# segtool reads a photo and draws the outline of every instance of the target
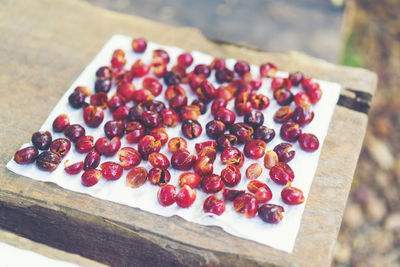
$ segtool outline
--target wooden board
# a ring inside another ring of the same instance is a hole
[[[205,38],[197,29],[173,27],[156,23],[140,18],[116,13],[97,8],[83,2],[63,0],[19,1],[4,1],[0,2],[0,30],[2,37],[0,44],[0,124],[2,129],[0,133],[0,226],[34,240],[108,264],[117,265],[190,265],[255,266],[272,264],[290,266],[322,266],[330,264],[343,213],[366,128],[368,108],[378,80],[375,74],[366,70],[339,66],[296,52],[282,54],[270,53],[223,43],[217,44]],[[30,139],[31,133],[37,130],[65,91],[108,39],[115,33],[139,36],[164,44],[178,46],[188,50],[200,50],[216,56],[239,58],[257,64],[269,61],[276,63],[282,70],[290,71],[301,70],[310,76],[340,83],[344,88],[323,147],[318,169],[310,192],[293,254],[289,254],[227,234],[219,228],[202,226],[185,221],[179,217],[165,218],[136,209],[62,189],[53,183],[43,183],[14,174],[5,168],[6,163],[23,143]]]
[[[75,254],[68,253],[64,251],[60,250],[38,243],[3,230],[0,230],[0,243],[4,243],[12,246],[18,249],[26,251],[30,251],[43,256],[47,258],[59,261],[65,263],[75,264],[79,266],[96,267],[107,266],[97,262],[87,259]],[[23,255],[24,251],[21,251],[19,255]],[[25,261],[28,262],[30,258],[26,258]],[[29,254],[26,256],[31,257],[31,255]],[[2,265],[4,262],[2,259]]]

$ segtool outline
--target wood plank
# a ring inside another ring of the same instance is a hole
[[[63,0],[57,1],[2,1],[0,5],[0,30],[3,36],[0,49],[0,86],[2,94],[0,124],[4,130],[0,133],[0,226],[37,241],[108,264],[119,265],[151,265],[159,266],[167,264],[182,265],[192,264],[223,265],[269,265],[267,264],[313,266],[329,265],[364,135],[367,123],[367,115],[342,106],[336,107],[328,135],[324,144],[318,169],[309,196],[293,254],[287,254],[260,244],[231,236],[216,227],[207,227],[187,222],[178,217],[166,218],[122,205],[97,199],[90,196],[65,190],[52,183],[43,183],[14,174],[4,167],[20,145],[30,138],[31,133],[37,130],[64,92],[112,34],[119,33],[135,36],[140,36],[165,44],[179,46],[188,50],[199,50],[218,56],[239,58],[257,64],[267,61],[275,62],[281,69],[289,71],[300,70],[311,76],[340,83],[345,87],[374,95],[377,79],[375,73],[362,69],[339,66],[295,52],[285,54],[265,52],[229,44],[215,44],[203,36],[198,30],[190,28],[179,28],[156,23],[140,18],[116,13],[97,8],[83,2]],[[350,99],[354,98],[354,94],[345,90],[341,93]]]
[[[74,264],[81,266],[90,267],[100,267],[105,265],[99,263],[82,257],[78,255],[65,252],[30,240],[6,231],[0,229],[0,243],[4,243],[12,246],[18,249],[29,251],[42,255],[50,259],[57,260],[63,262]]]

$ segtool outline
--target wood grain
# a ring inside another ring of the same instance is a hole
[[[30,139],[31,133],[37,130],[65,91],[108,39],[115,33],[139,36],[164,44],[179,46],[187,50],[199,50],[218,56],[244,59],[256,65],[270,60],[286,71],[300,70],[313,77],[338,82],[345,88],[350,88],[374,95],[377,79],[375,73],[362,69],[339,66],[296,52],[281,54],[265,52],[254,49],[226,44],[215,44],[203,36],[198,30],[190,28],[179,28],[152,22],[142,18],[119,14],[94,7],[84,2],[63,0],[19,1],[4,1],[0,2],[0,31],[3,37],[0,43],[0,107],[0,124],[2,128],[0,135],[0,226],[34,240],[111,265],[133,265],[160,266],[164,265],[253,266],[274,264],[288,266],[322,266],[330,264],[346,201],[367,125],[367,115],[341,106],[337,106],[323,148],[316,176],[312,185],[293,254],[289,254],[227,234],[217,227],[207,227],[188,222],[178,217],[166,218],[122,205],[97,199],[90,196],[65,190],[52,183],[43,183],[14,174],[4,167],[20,145]]]

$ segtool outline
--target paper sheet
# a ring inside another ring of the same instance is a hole
[[[18,174],[42,181],[53,182],[66,189],[89,194],[98,198],[123,204],[164,216],[178,215],[189,221],[205,225],[214,225],[222,227],[225,231],[233,235],[258,242],[286,252],[292,253],[305,205],[290,206],[283,203],[280,198],[280,192],[284,188],[269,179],[268,171],[265,167],[259,180],[267,183],[273,193],[273,198],[268,202],[283,206],[285,210],[283,221],[276,225],[264,223],[258,216],[249,219],[234,211],[232,203],[226,203],[226,211],[220,216],[210,216],[204,213],[202,207],[207,195],[198,189],[195,203],[188,209],[179,208],[176,204],[169,207],[162,207],[158,202],[156,197],[159,187],[153,185],[148,182],[138,189],[132,189],[125,184],[125,178],[128,171],[124,171],[124,175],[118,181],[107,181],[103,178],[94,187],[86,187],[81,184],[81,174],[71,176],[64,172],[64,161],[75,162],[84,160],[85,155],[77,153],[73,148],[54,172],[50,173],[39,170],[35,164],[25,165],[18,165],[11,159],[7,165],[8,169]],[[184,51],[179,48],[149,42],[145,54],[135,54],[131,48],[131,38],[123,35],[114,35],[104,46],[94,59],[85,69],[60,100],[50,114],[40,129],[51,131],[53,120],[60,114],[65,113],[69,116],[71,123],[79,123],[85,127],[87,135],[91,135],[96,139],[104,136],[103,125],[113,117],[106,109],[104,121],[99,127],[94,129],[85,126],[82,117],[82,109],[75,110],[68,105],[68,97],[77,86],[87,86],[94,91],[95,73],[98,68],[109,64],[114,49],[122,49],[126,52],[127,68],[131,66],[136,59],[140,58],[146,63],[150,63],[152,59],[152,50],[160,48],[164,49],[169,53],[171,60],[168,66],[169,68],[176,64],[176,57]],[[296,156],[289,164],[296,174],[292,185],[302,190],[307,200],[308,194],[314,177],[323,143],[326,136],[331,118],[340,93],[340,84],[319,80],[323,95],[320,101],[311,107],[315,113],[315,118],[310,124],[303,128],[303,132],[309,132],[315,134],[320,142],[320,148],[312,153],[303,152],[298,144],[294,144]],[[279,136],[280,124],[273,122],[273,116],[279,106],[274,99],[270,87],[271,79],[263,78],[263,85],[258,91],[270,97],[271,105],[263,111],[265,119],[263,124],[276,130],[276,136],[268,145],[267,150],[273,149],[277,144],[284,142]],[[205,114],[200,116],[199,121],[203,127],[203,132],[201,136],[187,143],[191,152],[195,153],[194,144],[210,139],[205,135],[205,123],[213,119],[209,111]],[[192,70],[199,63],[209,64],[214,58],[199,51],[192,51],[194,61],[188,71]],[[248,181],[245,175],[246,167],[257,161],[247,159],[241,170],[243,179],[234,189],[245,189]],[[171,179],[170,183],[174,185],[179,189],[178,182],[180,171],[175,170],[170,167]],[[166,128],[169,138],[181,135],[180,124],[173,128]],[[219,174],[224,167],[221,163],[218,153],[214,166],[214,173]],[[196,98],[188,86],[183,85],[188,94],[188,104]],[[259,66],[251,65],[251,71],[254,77],[259,77]],[[101,162],[112,161],[119,162],[118,157],[103,157]],[[226,59],[227,66],[232,69],[236,59]],[[133,83],[137,88],[141,88],[142,79],[134,79]],[[165,145],[160,151],[170,158],[171,154]],[[148,162],[142,161],[141,165],[149,170],[151,166]],[[53,139],[64,137],[62,133],[53,133]],[[107,96],[112,96],[117,89],[114,85]],[[166,102],[163,93],[155,99]],[[287,77],[288,73],[278,72],[277,76]],[[292,87],[293,94],[299,92],[300,88]],[[233,109],[234,101],[230,101],[227,107]],[[209,79],[218,87],[212,74]],[[123,137],[122,147],[129,146]],[[243,117],[238,116],[236,122],[243,121]],[[238,145],[239,150],[243,150],[243,145]],[[263,166],[263,158],[258,161]],[[217,195],[222,198],[221,192]],[[27,143],[23,147],[31,145]],[[137,148],[136,144],[132,147]]]

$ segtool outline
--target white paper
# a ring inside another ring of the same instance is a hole
[[[234,211],[231,202],[226,203],[226,211],[220,216],[210,216],[204,213],[202,207],[207,195],[198,189],[195,203],[188,209],[179,208],[176,204],[169,207],[163,207],[158,203],[156,195],[160,187],[152,185],[148,182],[138,189],[132,189],[125,184],[125,178],[128,171],[124,171],[124,175],[118,181],[108,181],[103,178],[94,187],[86,187],[81,184],[81,174],[72,176],[65,173],[63,167],[66,160],[71,163],[84,160],[85,155],[78,153],[72,149],[54,172],[50,173],[39,170],[35,164],[25,165],[18,165],[11,159],[7,165],[8,168],[18,174],[42,181],[53,182],[66,189],[89,194],[99,198],[123,204],[164,216],[178,215],[189,221],[205,225],[214,225],[222,227],[225,231],[233,235],[258,242],[290,253],[293,249],[304,209],[305,203],[295,206],[286,205],[281,201],[280,192],[284,187],[276,184],[269,179],[268,171],[265,167],[259,181],[266,182],[273,192],[273,198],[268,202],[283,206],[285,211],[283,220],[279,224],[274,225],[263,222],[258,216],[249,219]],[[127,68],[131,66],[136,59],[140,58],[146,63],[150,63],[152,59],[152,50],[160,48],[164,49],[169,53],[171,60],[169,68],[175,65],[177,56],[184,51],[180,48],[161,45],[149,41],[145,54],[135,54],[131,48],[131,38],[123,35],[114,35],[105,45],[94,59],[85,69],[60,100],[40,129],[51,131],[53,120],[60,114],[65,113],[69,116],[71,124],[78,123],[85,126],[82,117],[82,109],[75,110],[68,105],[68,97],[77,86],[86,86],[94,90],[95,73],[98,68],[109,64],[114,49],[122,49],[126,52]],[[295,173],[295,178],[291,184],[295,187],[301,189],[307,198],[316,170],[321,150],[340,91],[340,84],[319,80],[323,95],[320,101],[311,107],[315,113],[315,118],[310,124],[303,128],[303,132],[309,132],[315,134],[320,142],[320,147],[316,152],[310,153],[302,151],[298,144],[293,144],[297,154],[289,164]],[[271,101],[270,107],[263,111],[265,119],[264,125],[271,127],[276,130],[276,137],[268,145],[267,150],[273,149],[277,144],[284,142],[279,136],[280,124],[273,122],[273,116],[279,106],[274,99],[270,87],[271,79],[263,78],[263,84],[259,91],[269,97]],[[191,152],[195,153],[194,144],[210,139],[205,134],[205,123],[213,119],[209,111],[198,119],[204,128],[201,136],[187,143]],[[103,123],[96,129],[85,127],[87,135],[91,135],[96,139],[104,136],[103,125],[113,117],[106,109]],[[188,71],[192,70],[199,63],[210,64],[213,58],[206,54],[196,51],[192,51],[194,61]],[[245,189],[248,181],[245,175],[246,168],[255,161],[246,158],[244,166],[241,168],[242,180],[234,189]],[[169,138],[181,136],[180,124],[173,128],[166,128]],[[170,184],[176,185],[179,190],[178,181],[180,171],[169,168],[171,175]],[[220,161],[219,152],[214,165],[214,173],[219,174],[224,167]],[[189,104],[196,98],[188,86],[182,85],[187,91]],[[250,67],[254,77],[259,77],[259,67],[254,65]],[[119,163],[117,156],[111,157],[103,157],[102,162],[111,160]],[[137,88],[141,88],[142,79],[134,79],[133,83]],[[236,59],[227,59],[227,66],[232,69]],[[161,151],[170,158],[171,154],[165,145]],[[142,161],[141,165],[149,170],[151,166],[148,162]],[[53,140],[64,136],[60,133],[53,133]],[[114,85],[107,96],[112,96],[116,90]],[[166,103],[163,92],[157,99]],[[277,76],[287,77],[288,73],[278,72]],[[296,93],[302,90],[294,86],[291,90]],[[234,101],[230,101],[227,107],[233,109]],[[218,87],[212,74],[209,79]],[[129,146],[123,137],[122,147]],[[243,121],[243,117],[238,116],[236,122]],[[258,161],[263,167],[263,157]],[[238,149],[243,150],[243,145],[239,145]],[[222,198],[221,192],[217,195]],[[137,148],[136,144],[132,147]]]

